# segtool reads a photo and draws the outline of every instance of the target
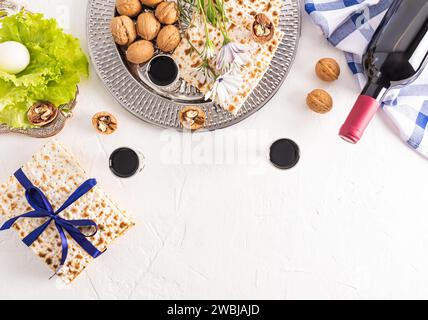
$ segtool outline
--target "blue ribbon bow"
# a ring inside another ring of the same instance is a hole
[[[87,238],[94,236],[98,231],[98,226],[93,220],[67,220],[60,217],[59,214],[92,189],[97,183],[95,179],[91,179],[86,181],[75,191],[72,194],[59,209],[55,211],[43,192],[32,184],[23,171],[20,168],[14,175],[19,182],[25,189],[25,195],[28,202],[34,211],[29,212],[11,219],[6,222],[0,227],[0,231],[10,229],[19,218],[49,218],[48,220],[25,237],[23,241],[27,246],[31,246],[53,221],[61,238],[62,252],[61,262],[57,272],[59,271],[66,261],[68,253],[68,242],[65,231],[92,257],[96,258],[102,254]],[[84,235],[77,227],[89,227],[95,230],[91,235]]]

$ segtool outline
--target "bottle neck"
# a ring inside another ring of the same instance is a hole
[[[339,135],[345,140],[352,143],[356,143],[360,140],[369,124],[375,115],[381,104],[385,95],[389,88],[389,86],[383,84],[380,80],[369,79],[361,94],[358,98],[352,110],[344,124],[341,128]]]
[[[388,90],[388,88],[384,85],[378,83],[374,83],[374,82],[369,80],[366,85],[362,91],[361,95],[368,96],[373,98],[380,103],[381,103],[384,97]]]

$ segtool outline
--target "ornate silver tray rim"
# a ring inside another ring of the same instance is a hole
[[[106,88],[119,104],[135,116],[148,123],[164,128],[174,128],[178,130],[183,130],[178,119],[178,113],[183,106],[192,104],[173,101],[148,90],[144,85],[135,79],[122,59],[120,52],[112,38],[109,25],[115,11],[115,0],[89,0],[87,10],[87,28],[88,48],[95,69]],[[199,105],[207,114],[207,119],[205,130],[215,130],[228,127],[240,122],[256,112],[269,102],[278,91],[288,75],[295,58],[301,30],[301,17],[299,0],[284,0],[284,5],[281,12],[280,26],[285,34],[267,72],[249,97],[239,113],[235,116],[212,103],[207,102]]]

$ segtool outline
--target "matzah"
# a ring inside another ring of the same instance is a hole
[[[44,193],[54,209],[58,209],[66,200],[88,177],[75,158],[58,142],[54,140],[43,147],[22,169],[30,181]],[[97,185],[90,191],[61,213],[61,217],[68,220],[75,219],[89,219],[97,223],[99,230],[96,235],[88,239],[97,249],[103,252],[111,242],[122,234],[134,224],[128,216],[114,204],[101,188]],[[33,210],[27,202],[24,189],[15,177],[11,176],[5,183],[0,185],[0,224],[9,219]],[[53,222],[49,226],[30,247],[53,271],[57,271],[61,258],[61,241],[57,230]],[[88,265],[93,259],[67,234],[69,245],[68,257],[64,266],[57,275],[67,283],[72,282]],[[14,225],[21,239],[45,222],[48,218],[21,218]]]
[[[256,48],[250,54],[248,62],[241,70],[243,82],[237,95],[233,97],[233,103],[228,105],[220,105],[225,109],[236,114],[259,83],[268,69],[273,58],[284,35],[279,29],[279,25],[281,10],[283,4],[283,0],[224,0],[225,11],[227,15],[229,22],[228,32],[231,39],[236,42]],[[195,75],[195,71],[202,61],[199,56],[191,47],[188,42],[189,40],[198,51],[202,52],[205,44],[205,36],[204,25],[195,13],[191,26],[187,29],[186,33],[179,46],[175,51],[173,56],[179,64],[181,77],[189,84],[199,89],[203,94],[207,93],[212,87],[215,82],[211,80],[201,83]],[[251,37],[251,30],[254,16],[259,13],[263,13],[270,18],[274,25],[276,31],[272,40],[264,44],[259,44]],[[220,31],[210,26],[209,32],[216,48],[217,55],[223,45],[223,37]],[[211,65],[215,68],[215,62]]]

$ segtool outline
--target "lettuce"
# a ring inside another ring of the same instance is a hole
[[[0,71],[0,123],[17,128],[27,128],[32,127],[26,118],[27,111],[31,105],[38,101],[49,101],[58,106],[65,104],[74,99],[81,77],[89,74],[87,57],[80,48],[79,40],[70,35],[65,34],[54,19],[44,19],[43,15],[23,12],[6,17],[0,21],[0,43],[7,41],[16,41],[22,43],[28,48],[31,58],[30,64],[23,72],[13,75]]]

